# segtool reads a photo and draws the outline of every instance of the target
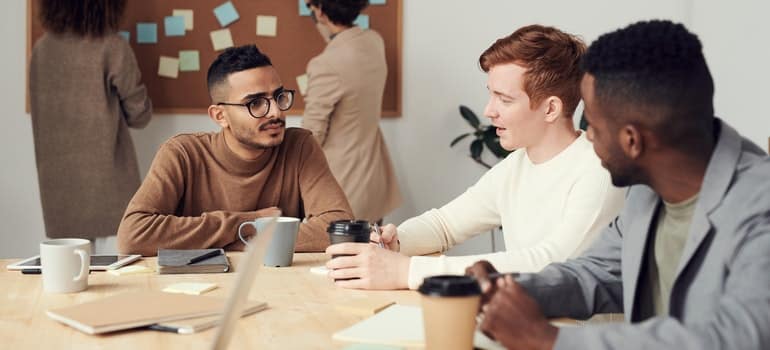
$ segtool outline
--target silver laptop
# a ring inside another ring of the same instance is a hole
[[[242,314],[242,310],[254,281],[255,277],[261,266],[269,243],[274,233],[278,217],[276,215],[267,225],[265,230],[256,235],[248,245],[246,249],[246,253],[237,266],[238,272],[235,285],[229,294],[217,333],[211,346],[211,349],[218,350],[222,350],[227,348],[235,328],[235,324]]]

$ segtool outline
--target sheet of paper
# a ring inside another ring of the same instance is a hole
[[[165,56],[160,56],[159,62],[158,75],[162,77],[173,78],[177,78],[179,71],[179,61],[177,58]]]
[[[179,71],[200,71],[200,56],[198,50],[180,50],[179,53]]]
[[[184,282],[180,283],[176,283],[168,286],[161,291],[172,293],[179,293],[193,295],[199,295],[217,288],[217,284],[215,283]]]
[[[369,16],[364,14],[360,14],[353,23],[353,24],[358,26],[363,29],[369,29]]]
[[[220,51],[233,46],[233,42],[230,30],[226,28],[224,29],[216,30],[211,32],[210,35],[215,52],[216,51]]]
[[[299,15],[302,16],[310,16],[311,12],[311,11],[306,5],[306,0],[299,0],[298,6],[299,10]]]
[[[184,17],[185,30],[189,31],[194,29],[193,28],[194,26],[193,22],[194,14],[193,10],[189,9],[173,9],[172,14],[174,16],[180,16]]]
[[[125,40],[130,42],[130,37],[131,33],[128,31],[119,31],[118,34],[122,36]]]
[[[180,16],[165,16],[164,19],[164,27],[166,36],[185,36],[185,28],[184,17]]]
[[[296,77],[296,82],[297,82],[300,94],[304,96],[306,92],[308,83],[308,77],[306,73],[302,75]],[[328,273],[328,269],[326,272]],[[325,266],[321,266],[324,267],[325,269]]]
[[[157,43],[157,23],[141,22],[136,24],[137,36],[137,43]]]
[[[268,16],[258,15],[256,22],[256,35],[261,36],[275,37],[277,34],[277,16]]]
[[[239,19],[239,15],[232,2],[231,1],[227,1],[214,9],[214,13],[221,26],[225,27]]]
[[[156,271],[149,267],[141,265],[128,265],[130,266],[125,266],[118,269],[112,270],[108,270],[107,272],[112,275],[119,276],[127,275],[142,274],[154,273]]]

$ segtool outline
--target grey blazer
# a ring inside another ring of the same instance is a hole
[[[631,186],[624,209],[582,256],[562,263],[551,264],[537,274],[524,274],[518,280],[538,302],[546,315],[587,319],[591,314],[624,312],[627,323],[611,324],[560,329],[555,349],[770,349],[770,158],[758,146],[743,138],[724,122],[717,120],[720,131],[717,145],[708,165],[693,217],[689,234],[672,288],[668,315],[655,317],[639,322],[639,296],[645,276],[640,273],[644,260],[646,243],[652,220],[661,198],[647,186]]]

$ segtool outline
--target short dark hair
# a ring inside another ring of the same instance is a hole
[[[117,30],[125,8],[126,0],[39,0],[41,5],[39,17],[44,28],[52,33],[73,33],[82,36],[100,37]]]
[[[207,73],[207,86],[211,98],[214,100],[213,91],[216,87],[225,82],[229,75],[238,72],[250,69],[266,66],[272,66],[271,60],[254,45],[254,44],[228,48],[215,59],[210,66]]]
[[[652,130],[659,139],[669,145],[681,144],[693,137],[701,137],[704,132],[711,133],[714,113],[713,104],[714,83],[702,52],[702,46],[697,36],[689,31],[681,24],[665,20],[651,20],[638,22],[613,32],[602,35],[591,44],[581,62],[581,69],[595,77],[595,99],[613,111],[613,120],[609,122],[638,123]]]
[[[329,19],[332,22],[338,25],[348,26],[352,26],[354,22],[360,13],[364,9],[368,6],[369,2],[368,0],[310,0],[309,3],[314,6],[319,8]]]

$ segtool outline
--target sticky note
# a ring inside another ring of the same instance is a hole
[[[119,31],[118,34],[122,36],[125,40],[130,42],[130,34],[132,34],[128,31]]]
[[[210,35],[214,49],[215,51],[219,51],[234,46],[233,43],[231,34],[229,29],[225,28],[225,29],[216,30],[211,32]]]
[[[173,78],[177,78],[179,70],[179,61],[177,58],[165,56],[160,56],[159,62],[158,75],[162,77]]]
[[[166,16],[164,19],[165,36],[185,36],[185,28],[184,17],[180,16]]]
[[[146,22],[144,23],[137,23],[137,43],[157,43],[157,23],[150,23]]]
[[[371,5],[384,5],[386,4],[386,0],[370,0],[369,3]]]
[[[307,7],[306,2],[306,0],[299,0],[299,5],[298,3],[299,9],[299,15],[302,16],[310,16],[311,12],[311,10]]]
[[[179,71],[199,71],[200,69],[199,50],[180,50],[179,53]]]
[[[266,36],[275,37],[277,34],[277,17],[273,16],[266,16],[258,15],[256,23],[256,34],[259,36]]]
[[[172,14],[174,16],[179,16],[184,17],[184,20],[185,30],[193,30],[193,22],[194,14],[193,10],[189,9],[173,9]]]
[[[153,273],[156,271],[149,267],[141,265],[128,265],[130,266],[125,266],[118,269],[112,270],[107,270],[108,273],[116,276],[129,275],[140,274]]]
[[[225,27],[230,24],[239,19],[239,15],[231,1],[227,1],[214,9],[214,13],[221,26]]]
[[[353,24],[358,26],[363,29],[369,29],[369,17],[368,15],[360,14],[353,23]]]
[[[199,295],[217,288],[217,284],[213,283],[182,282],[174,284],[168,286],[162,290],[163,292],[174,293],[179,293],[193,295]]]
[[[306,73],[302,75],[296,77],[296,82],[297,82],[300,94],[304,96],[306,92],[308,83],[308,77]]]

